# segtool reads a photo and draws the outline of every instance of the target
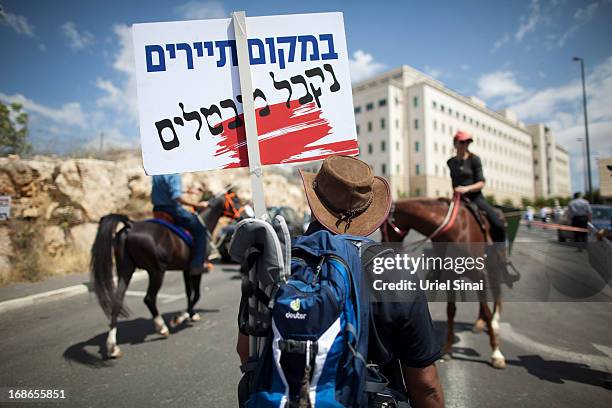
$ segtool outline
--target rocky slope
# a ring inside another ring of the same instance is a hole
[[[84,271],[88,260],[88,253],[97,229],[97,222],[102,216],[111,212],[123,212],[135,218],[150,217],[150,194],[151,178],[144,173],[140,157],[136,155],[125,155],[117,160],[111,161],[86,158],[73,159],[39,156],[29,159],[21,159],[17,157],[0,158],[0,195],[12,196],[11,221],[0,221],[0,284],[23,277],[25,272],[16,270],[22,268],[36,268],[47,269],[43,274]],[[246,168],[220,171],[189,173],[183,175],[183,188],[203,187],[215,193],[222,191],[228,186],[234,186],[240,198],[247,201],[251,199],[250,182]],[[290,205],[301,215],[307,206],[303,192],[296,178],[266,169],[264,179],[267,205]],[[32,264],[29,258],[39,258],[38,263]],[[31,239],[38,241],[35,246]]]

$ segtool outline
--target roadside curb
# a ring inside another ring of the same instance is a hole
[[[34,305],[67,298],[81,294],[88,293],[90,290],[90,283],[81,283],[83,284],[74,285],[62,288],[40,293],[30,295],[0,302],[0,314],[9,311]],[[147,271],[138,271],[133,274],[131,281],[140,280],[147,276]]]

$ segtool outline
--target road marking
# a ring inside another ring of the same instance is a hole
[[[502,340],[509,342],[522,348],[529,351],[546,354],[550,356],[564,361],[569,360],[573,360],[576,362],[583,363],[600,370],[607,371],[612,367],[612,359],[608,353],[612,351],[612,349],[607,348],[608,352],[603,352],[607,357],[575,352],[536,341],[516,331],[512,328],[511,324],[507,322],[500,323],[500,331],[502,336]]]
[[[49,291],[30,295],[0,302],[0,314],[12,310],[19,309],[37,304],[45,303],[54,300],[64,299],[81,294],[88,293],[89,289],[88,284],[83,283]],[[133,274],[131,281],[140,280],[148,276],[146,271],[138,271]]]
[[[162,304],[170,303],[175,301],[179,299],[185,298],[185,294],[178,294],[172,295],[170,294],[158,293],[157,298],[160,299]],[[128,296],[134,296],[144,298],[142,297],[146,296],[146,292],[144,291],[135,291],[129,290],[124,293]]]
[[[598,350],[609,357],[612,358],[612,347],[610,347],[594,343],[591,344]]]

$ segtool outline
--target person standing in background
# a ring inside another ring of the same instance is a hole
[[[574,195],[574,199],[569,202],[568,207],[568,217],[571,221],[571,225],[575,227],[587,229],[592,216],[592,212],[590,204],[587,200],[582,197],[582,193],[576,192]],[[587,232],[578,231],[574,231],[574,241],[577,246],[577,251],[581,251],[587,240]]]

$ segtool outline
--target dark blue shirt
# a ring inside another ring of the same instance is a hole
[[[152,187],[151,198],[154,206],[181,206],[176,200],[182,195],[182,183],[180,174],[170,174],[168,175],[156,175],[152,177]]]

